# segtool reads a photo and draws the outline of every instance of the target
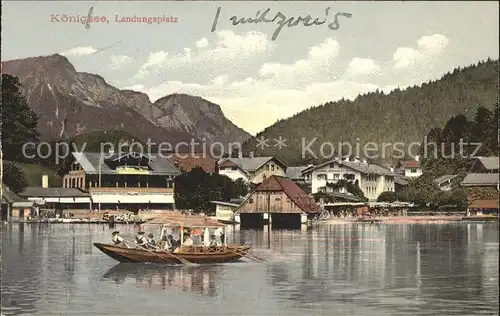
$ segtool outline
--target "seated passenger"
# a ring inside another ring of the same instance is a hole
[[[136,241],[136,244],[142,247],[146,247],[147,243],[146,238],[144,236],[145,232],[143,231],[139,231],[136,236],[135,243]]]
[[[193,241],[190,236],[186,236],[188,237],[184,240],[183,245],[184,246],[193,246],[194,242],[193,244]]]
[[[119,244],[123,243],[124,239],[118,234],[121,234],[117,231],[113,231],[115,232],[112,232],[111,237],[112,240],[115,245],[119,245]]]
[[[156,248],[156,242],[154,238],[154,236],[151,232],[148,236],[147,243],[148,243],[148,247],[152,248]]]

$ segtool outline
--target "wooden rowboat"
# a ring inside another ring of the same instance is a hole
[[[135,248],[128,248],[109,244],[99,243],[94,243],[94,246],[110,257],[120,262],[143,262],[169,264],[182,264],[182,259],[196,264],[217,263],[235,262],[243,257],[247,256],[250,246],[218,246],[214,247],[192,246],[183,246],[180,251],[176,253],[171,253],[166,251]]]
[[[160,249],[143,248],[131,242],[125,242],[122,244],[114,244],[94,243],[94,246],[107,255],[120,262],[142,262],[172,264],[189,264],[222,263],[237,261],[243,257],[260,259],[249,255],[250,246],[246,244],[244,245],[228,245],[225,238],[219,241],[217,245],[210,243],[206,243],[198,245],[188,244],[183,243],[185,229],[189,230],[191,235],[199,234],[200,228],[209,231],[212,229],[222,229],[225,237],[225,225],[202,216],[196,215],[189,215],[169,214],[167,213],[160,217],[151,219],[147,224],[160,225],[160,231],[167,227],[179,229],[180,246],[173,252]],[[208,232],[206,235],[208,239]]]

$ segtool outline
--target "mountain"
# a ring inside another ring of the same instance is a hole
[[[440,79],[404,89],[397,89],[387,94],[379,91],[361,95],[352,101],[343,99],[307,109],[287,119],[281,120],[267,128],[245,143],[243,147],[244,152],[252,151],[259,156],[276,155],[290,165],[316,162],[331,158],[331,147],[338,153],[339,143],[349,142],[355,152],[358,143],[362,155],[363,145],[374,141],[380,149],[384,143],[391,145],[401,141],[406,148],[411,142],[422,142],[428,131],[435,127],[442,128],[451,117],[460,114],[466,114],[469,118],[475,114],[478,107],[483,106],[490,109],[495,107],[499,98],[499,77],[498,60],[489,60],[463,68],[458,68],[446,74]],[[286,140],[285,147],[275,147],[280,136]],[[388,150],[385,157],[378,157],[386,161],[390,161],[393,153]],[[268,140],[267,146],[257,146],[261,137]],[[323,156],[320,152],[323,144]],[[314,156],[306,149],[310,148]],[[348,149],[345,145],[343,153]]]
[[[230,142],[243,141],[249,138],[249,134],[232,123],[224,115],[219,106],[201,98],[185,95],[171,95],[152,103],[146,94],[130,90],[120,90],[110,85],[99,75],[82,72],[78,72],[66,57],[56,54],[48,56],[21,59],[2,62],[2,72],[19,78],[30,106],[39,117],[38,127],[42,140],[57,140],[95,131],[116,130],[124,130],[144,141],[150,139],[155,142],[169,142],[173,144],[183,141],[189,142],[193,138],[197,141],[205,137],[209,141]]]

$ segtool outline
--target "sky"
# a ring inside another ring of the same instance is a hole
[[[234,123],[254,135],[277,121],[314,106],[344,98],[353,100],[357,95],[378,89],[388,92],[397,87],[403,88],[439,78],[445,73],[459,66],[466,66],[488,58],[499,58],[499,8],[496,2],[267,2],[234,2],[96,1],[90,2],[36,1],[4,1],[2,5],[2,61],[58,53],[67,56],[78,71],[100,74],[110,84],[121,89],[131,89],[146,93],[152,101],[173,93],[185,93],[202,97],[220,105],[225,115]],[[281,18],[269,23],[249,23],[233,25],[231,19],[254,18],[269,8],[266,19],[272,20],[279,11],[286,18],[311,16],[310,25],[315,18],[325,24],[304,26],[304,20],[292,27],[284,26],[276,38],[272,38]],[[87,16],[91,7],[93,17],[104,17],[104,22],[93,23],[87,28],[83,23],[65,22],[63,16]],[[134,15],[138,17],[161,17],[156,23],[116,22]],[[351,17],[337,16],[337,29],[333,23],[338,12],[349,13]],[[220,11],[214,32],[212,28],[219,7]]]

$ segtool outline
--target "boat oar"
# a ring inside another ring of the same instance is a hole
[[[235,251],[228,248],[227,247],[227,251],[231,252],[235,254],[240,255],[247,258],[251,259],[253,261],[265,261],[264,259],[251,255],[247,254],[249,253],[245,251]]]

